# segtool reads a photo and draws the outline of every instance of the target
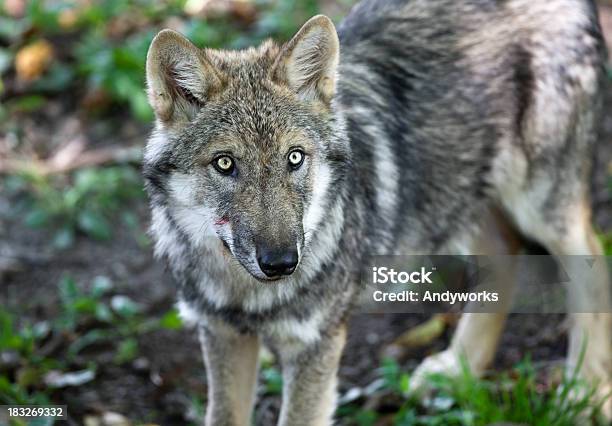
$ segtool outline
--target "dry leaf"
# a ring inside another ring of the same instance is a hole
[[[52,388],[61,388],[71,386],[80,386],[85,383],[92,381],[95,377],[95,373],[90,370],[83,370],[72,372],[61,372],[57,370],[52,370],[45,375],[44,380],[46,385]]]
[[[92,416],[94,415],[85,416],[84,421],[84,426],[130,426],[131,422],[124,416],[118,413],[113,412],[105,412],[100,416]]]
[[[15,66],[18,77],[24,81],[31,81],[38,78],[47,70],[53,59],[53,49],[50,43],[45,40],[39,40],[20,49],[17,53],[15,61]]]
[[[402,358],[408,351],[428,346],[443,334],[447,326],[453,321],[453,316],[446,314],[436,314],[427,321],[407,330],[384,349],[383,355],[397,359]]]
[[[442,335],[446,327],[446,320],[444,314],[435,315],[427,321],[406,331],[395,340],[394,343],[405,347],[416,348],[426,346]]]

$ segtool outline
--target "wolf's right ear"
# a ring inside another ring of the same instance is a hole
[[[273,67],[273,78],[288,85],[300,98],[306,101],[318,100],[328,104],[334,95],[336,87],[336,75],[339,58],[339,42],[335,26],[329,18],[323,15],[318,15],[306,22],[298,32],[283,48]]]
[[[157,117],[163,122],[169,124],[191,120],[206,101],[212,91],[222,87],[222,79],[219,73],[207,58],[205,53],[199,49],[183,36],[173,30],[162,30],[153,40],[148,51],[146,65],[146,73],[149,101]]]

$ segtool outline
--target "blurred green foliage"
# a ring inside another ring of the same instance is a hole
[[[54,231],[53,244],[59,248],[66,248],[73,243],[76,231],[99,240],[108,240],[112,235],[112,221],[118,212],[122,212],[123,220],[128,226],[135,227],[137,223],[136,215],[127,210],[129,201],[138,198],[143,198],[144,194],[141,177],[135,169],[125,166],[115,167],[82,169],[77,171],[71,176],[49,176],[25,172],[19,175],[9,176],[5,181],[5,185],[10,194],[14,195],[18,200],[14,207],[16,213],[23,216],[25,222],[28,226],[36,228],[47,227]]]
[[[27,0],[23,17],[11,17],[6,14],[0,15],[0,75],[5,83],[0,85],[0,95],[8,76],[12,78],[12,63],[19,50],[34,41],[43,39],[52,43],[54,54],[52,63],[43,75],[28,84],[25,89],[13,94],[24,99],[8,103],[18,110],[35,110],[43,105],[45,97],[62,95],[69,92],[71,101],[80,97],[85,107],[95,112],[113,105],[126,106],[133,117],[146,122],[153,118],[145,93],[144,65],[149,44],[156,32],[167,26],[170,22],[200,47],[224,48],[239,48],[256,44],[269,37],[281,40],[288,39],[303,22],[318,11],[317,1],[313,0],[296,2],[289,0],[257,0],[253,2],[254,18],[249,22],[224,15],[207,18],[191,16],[185,12],[186,0],[113,0],[99,1],[57,0]]]
[[[600,236],[599,237],[603,247],[604,253],[607,256],[612,256],[612,233],[602,233],[598,235]]]

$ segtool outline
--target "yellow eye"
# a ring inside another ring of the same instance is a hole
[[[289,153],[288,158],[289,165],[294,169],[296,169],[300,167],[302,163],[304,158],[304,154],[302,151],[298,150],[294,150]]]
[[[234,162],[232,158],[226,155],[227,156],[222,156],[217,158],[214,162],[215,167],[220,173],[225,174],[230,174],[234,171],[235,165],[234,167]]]

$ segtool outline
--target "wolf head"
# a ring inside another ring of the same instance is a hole
[[[256,48],[240,51],[200,50],[178,33],[165,29],[155,37],[148,52],[146,68],[149,100],[157,117],[156,130],[148,145],[145,160],[145,174],[150,192],[161,191],[168,215],[193,247],[213,247],[236,259],[253,276],[261,280],[273,280],[292,274],[307,250],[309,242],[319,225],[324,221],[325,201],[340,170],[333,165],[345,162],[348,149],[334,105],[339,48],[338,38],[333,24],[327,17],[317,16],[308,21],[290,41],[281,47],[269,41]]]

